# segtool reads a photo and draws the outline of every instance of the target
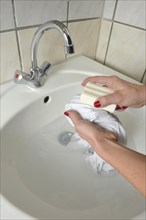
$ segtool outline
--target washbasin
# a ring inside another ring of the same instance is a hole
[[[64,144],[60,139],[64,134],[68,135],[75,132],[74,128],[70,125],[63,114],[65,104],[76,94],[81,93],[82,89],[81,83],[87,76],[98,75],[111,75],[115,74],[126,80],[137,83],[137,82],[94,61],[84,56],[75,56],[62,63],[55,66],[51,69],[49,77],[43,87],[36,89],[31,89],[26,85],[16,84],[12,81],[1,86],[1,104],[2,108],[1,117],[1,211],[2,219],[145,219],[145,200],[141,194],[123,178],[120,174],[116,172],[112,175],[98,175],[94,173],[85,161],[85,156],[83,152],[69,148],[68,145]],[[128,142],[128,147],[145,154],[145,125],[144,121],[145,115],[145,107],[138,109],[128,109],[121,113],[116,113],[119,118],[127,130]]]

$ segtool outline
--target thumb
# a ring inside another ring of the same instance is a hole
[[[75,126],[79,123],[82,119],[81,115],[76,111],[72,110],[67,110],[64,114],[70,118]]]
[[[105,96],[99,97],[98,99],[102,107],[103,107],[107,106],[111,104],[115,104],[120,105],[121,99],[122,98],[120,93],[118,92],[120,91],[117,91],[113,93]]]

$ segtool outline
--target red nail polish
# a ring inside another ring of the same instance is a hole
[[[64,113],[65,116],[69,116],[69,114],[66,110]]]
[[[16,80],[18,77],[19,79],[19,74],[17,72],[15,75]]]
[[[118,105],[117,105],[115,110],[121,110],[123,108],[121,107]]]
[[[124,110],[128,108],[128,106],[122,106],[122,110],[123,108]]]
[[[99,101],[95,101],[94,103],[94,107],[99,108],[97,107],[101,107],[101,105]]]

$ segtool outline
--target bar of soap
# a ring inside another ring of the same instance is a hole
[[[90,105],[94,107],[94,103],[99,97],[107,95],[113,93],[113,90],[110,89],[106,87],[99,84],[94,83],[90,82],[89,81],[86,85],[85,87],[84,85],[84,90],[81,95],[80,100],[81,103]],[[103,109],[109,112],[113,113],[115,111],[116,105],[114,104],[110,104],[112,105],[109,105],[105,107],[97,108],[99,109]]]

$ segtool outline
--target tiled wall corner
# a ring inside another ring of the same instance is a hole
[[[1,55],[2,59],[1,72],[2,76],[0,81],[6,81],[12,78],[12,71],[14,74],[14,69],[18,69],[21,65],[21,59],[22,61],[22,66],[25,71],[28,71],[30,67],[30,46],[32,39],[34,33],[41,23],[43,23],[49,20],[58,20],[63,21],[67,24],[72,36],[74,42],[76,54],[81,53],[87,56],[113,68],[137,80],[141,81],[145,68],[145,45],[146,25],[145,16],[146,18],[145,0],[104,0],[56,0],[28,0],[30,1],[22,0],[1,0],[1,30],[0,28],[2,42],[6,42],[2,44]],[[63,46],[63,40],[56,30],[51,30],[44,35],[40,42],[38,50],[38,62],[39,66],[45,59],[54,64],[63,61],[65,58]],[[7,73],[4,77],[2,72],[6,72],[8,67],[11,64]],[[13,36],[11,41],[7,43],[9,36]],[[10,50],[13,46],[13,53],[11,54]],[[100,26],[101,17],[103,19]],[[9,50],[9,55],[5,55]]]
[[[135,79],[139,81],[140,81],[145,69],[145,47],[146,49],[145,42],[145,32],[142,30],[120,24],[114,23],[108,51],[106,60],[105,65],[107,65],[123,73],[128,76],[130,76]]]
[[[100,19],[99,19],[102,15],[103,12],[104,2],[103,0],[97,0],[99,1],[94,0],[90,1],[86,1],[78,0],[79,1],[70,0],[69,3],[68,23],[68,27],[72,37],[75,47],[75,54],[83,54],[93,59],[95,59],[96,55],[96,51],[98,38],[100,23]]]
[[[146,13],[146,0],[137,0],[133,1],[129,0],[117,0],[119,1],[112,0],[110,1],[106,0],[103,15],[103,19],[101,25],[97,50],[96,59],[102,63],[136,80],[141,81],[144,72],[146,67],[146,59],[145,55],[146,45],[146,19],[145,21]],[[111,24],[111,30],[109,25],[108,27],[107,23]]]
[[[100,20],[99,19],[95,19],[95,20],[82,21],[78,22],[69,23],[69,27],[68,25],[73,41],[75,46],[75,54],[83,54],[93,59],[95,59],[96,51],[97,41],[99,30],[99,24]]]
[[[6,81],[13,78],[13,74],[15,70],[21,68],[25,71],[29,71],[31,65],[30,54],[30,47],[33,36],[35,32],[39,25],[50,20],[58,20],[62,21],[67,24],[70,30],[74,42],[75,48],[76,53],[82,53],[90,57],[95,59],[97,41],[98,39],[99,27],[99,23],[100,19],[98,20],[102,15],[104,3],[104,0],[93,1],[87,0],[76,0],[78,1],[70,0],[10,0],[1,0],[1,27],[0,32],[2,36],[2,42],[7,41],[7,35],[9,36],[13,35],[11,40],[7,43],[3,43],[3,49],[1,49],[2,62],[1,68],[1,72],[6,72],[5,77],[1,77],[2,82]],[[38,49],[38,65],[42,65],[42,62],[46,60],[53,64],[63,61],[65,59],[64,48],[64,43],[61,35],[56,30],[52,30],[45,33],[45,34],[40,41]],[[14,53],[9,52],[9,55],[6,56],[10,48],[14,48],[10,50]]]
[[[98,42],[96,54],[96,60],[102,63],[104,63],[105,58],[108,44],[109,38],[110,33],[111,29],[112,22],[104,20],[101,21],[100,32]]]
[[[1,83],[9,80],[13,78],[14,74],[16,69],[20,69],[19,59],[17,46],[16,41],[16,36],[14,31],[11,32],[1,33],[0,34],[0,70],[1,75],[0,80]]]

